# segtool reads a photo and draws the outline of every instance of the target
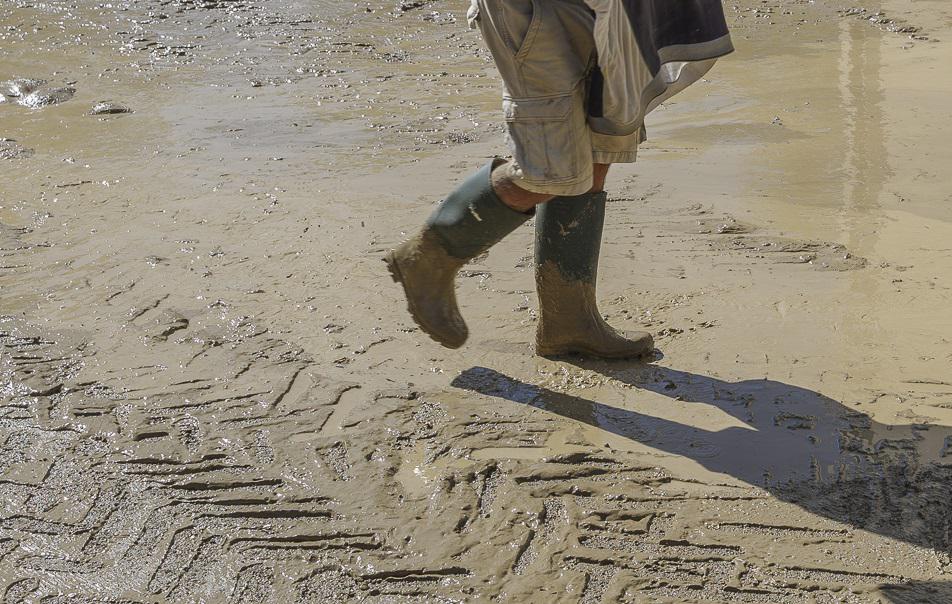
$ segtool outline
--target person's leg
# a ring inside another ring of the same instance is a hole
[[[536,353],[543,356],[582,354],[603,358],[627,358],[643,356],[654,349],[653,337],[645,332],[619,333],[605,322],[598,309],[596,294],[597,271],[607,198],[604,187],[610,164],[595,164],[592,190],[581,195],[556,197],[536,209],[536,233],[535,256],[537,290],[539,301],[539,318],[536,337]]]
[[[500,166],[500,160],[495,160],[471,176],[443,201],[431,215],[419,233],[389,253],[385,259],[392,278],[403,286],[411,315],[420,328],[434,340],[449,348],[458,348],[464,344],[468,336],[468,330],[460,314],[455,297],[455,277],[459,269],[473,258],[484,252],[530,218],[532,214],[517,211],[502,201],[492,186],[492,168]]]
[[[607,324],[598,310],[596,294],[597,271],[607,198],[604,187],[610,164],[634,162],[643,134],[616,123],[605,112],[605,81],[599,68],[591,66],[586,78],[588,89],[586,110],[592,161],[594,165],[591,188],[586,192],[558,197],[539,207],[536,213],[536,279],[539,302],[539,320],[537,326],[536,349],[539,355],[553,355],[580,353],[598,357],[617,358],[641,356],[653,350],[653,340],[649,333],[639,332],[621,334]],[[588,19],[590,15],[576,21],[577,27],[592,27],[593,37],[598,26],[597,21]],[[598,58],[594,48],[592,58]],[[610,52],[607,57],[616,58]]]
[[[521,187],[512,177],[510,171],[503,166],[493,171],[492,185],[495,192],[505,204],[517,211],[529,213],[536,205],[547,202],[554,198],[553,194],[531,192]]]
[[[592,35],[593,15],[582,0],[479,0],[479,27],[503,80],[503,110],[508,143],[512,159],[494,173],[494,186],[501,199],[515,208],[525,211],[558,195],[572,195],[587,191],[592,185],[592,152],[585,108],[586,87],[585,80],[595,46]]]
[[[595,193],[604,191],[607,176],[611,166],[611,164],[594,163],[593,166],[593,184],[591,190],[588,192]]]
[[[492,184],[494,190],[502,202],[514,210],[525,213],[529,212],[536,206],[555,199],[555,195],[543,193],[537,193],[521,188],[513,178],[504,170],[498,169],[493,171]],[[590,192],[598,192],[603,191],[608,172],[611,164],[593,164],[593,184]]]
[[[592,187],[592,154],[584,108],[584,76],[594,44],[589,26],[580,26],[568,33],[564,24],[590,22],[594,19],[584,3],[551,3],[540,0],[480,0],[479,25],[504,81],[504,110],[513,159],[508,162],[494,162],[460,185],[436,210],[419,234],[390,253],[385,259],[393,278],[403,286],[412,316],[421,329],[444,346],[455,348],[462,345],[469,334],[455,301],[454,280],[456,273],[469,260],[482,253],[528,219],[534,207],[558,195],[578,194]]]

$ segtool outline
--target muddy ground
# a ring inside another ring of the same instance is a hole
[[[465,2],[197,0],[48,1],[3,0],[0,11],[0,236],[0,594],[5,602],[815,602],[951,602],[952,590],[952,190],[949,186],[952,11],[944,0],[739,1],[726,5],[738,50],[699,84],[653,113],[640,162],[614,171],[600,280],[602,311],[616,327],[651,329],[661,351],[651,364],[540,359],[531,354],[536,305],[531,270],[531,228],[523,228],[465,270],[458,288],[474,337],[460,352],[441,349],[415,329],[379,257],[416,227],[455,181],[503,150],[496,75],[477,35],[465,28]]]

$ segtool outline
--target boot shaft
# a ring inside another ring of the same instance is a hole
[[[449,195],[445,199],[427,220],[426,229],[438,237],[447,253],[457,258],[468,260],[484,252],[529,219],[532,215],[519,212],[506,205],[492,189],[491,173],[501,160],[494,160],[470,176]]]
[[[621,333],[612,328],[602,317],[597,305],[596,292],[597,271],[607,198],[604,192],[569,197],[559,197],[537,209],[536,240],[536,281],[539,299],[539,317],[536,336],[536,353],[545,356],[579,354],[602,358],[636,358],[653,350],[653,340],[650,334],[643,332]]]
[[[566,197],[558,197],[547,203],[538,206],[536,214],[535,263],[538,275],[544,266],[548,274],[553,268],[568,282],[578,281],[595,285],[608,194],[602,192]]]

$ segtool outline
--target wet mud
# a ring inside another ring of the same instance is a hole
[[[109,101],[103,101],[95,104],[90,111],[90,115],[111,115],[132,113],[133,110],[121,104]]]
[[[0,139],[0,159],[12,159],[28,157],[33,154],[33,150],[20,146],[15,140],[7,139]]]
[[[68,101],[75,93],[77,89],[70,87],[54,87],[48,86],[45,80],[25,78],[17,78],[0,84],[0,92],[5,98],[5,102],[12,102],[27,108],[35,109]]]
[[[944,603],[952,600],[952,322],[951,205],[945,175],[952,158],[947,117],[950,9],[941,1],[739,3],[727,7],[738,50],[689,91],[654,112],[638,164],[613,170],[598,287],[600,312],[617,329],[650,331],[660,352],[646,362],[538,358],[532,353],[537,321],[530,224],[463,269],[457,295],[473,336],[460,351],[445,351],[418,332],[380,258],[409,235],[453,184],[503,150],[497,77],[477,35],[466,28],[465,2],[225,2],[210,0],[149,0],[98,6],[63,0],[36,3],[14,0],[0,5],[0,593],[4,602],[585,602]]]

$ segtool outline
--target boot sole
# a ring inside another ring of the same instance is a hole
[[[414,307],[409,293],[394,253],[391,251],[383,259],[388,269],[389,274],[394,282],[400,285],[404,292],[404,295],[407,301],[407,309],[412,318],[417,325],[429,338],[446,348],[451,349],[459,349],[465,342],[465,338],[461,343],[449,342],[435,335],[420,318]]]

